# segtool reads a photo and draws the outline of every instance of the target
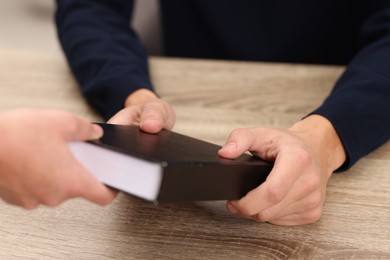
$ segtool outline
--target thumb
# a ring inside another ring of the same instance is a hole
[[[88,140],[95,140],[100,139],[103,135],[103,129],[98,125],[94,124],[90,124],[92,128],[91,132],[89,136]]]
[[[101,127],[95,124],[89,122],[80,118],[76,117],[74,121],[72,122],[68,122],[68,124],[65,124],[64,128],[65,134],[65,138],[70,141],[76,141],[95,140],[101,138],[103,134],[103,131]]]
[[[96,179],[92,178],[91,181],[87,182],[80,196],[92,202],[103,206],[108,204],[114,200],[118,194],[118,191],[110,188],[101,183]]]
[[[224,145],[218,152],[219,155],[223,157],[231,159],[235,158],[239,156],[250,149],[252,146],[255,139],[255,135],[252,133],[254,132],[249,129],[237,129],[233,131],[232,131]]]
[[[113,200],[114,200],[118,193],[118,191],[110,188],[105,185],[101,182],[91,173],[83,166],[80,164],[78,164],[79,168],[79,171],[75,171],[78,179],[78,188],[70,197],[80,197],[100,205],[105,205],[109,204]]]

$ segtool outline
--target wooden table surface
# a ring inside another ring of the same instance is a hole
[[[0,202],[0,259],[390,259],[390,142],[362,159],[348,172],[333,175],[328,186],[328,195],[321,220],[313,224],[295,227],[284,227],[241,219],[225,211],[225,201],[207,202],[152,204],[121,193],[110,206],[101,207],[80,199],[69,200],[53,210],[42,206],[31,212]],[[176,131],[219,144],[223,143],[230,131],[235,128],[253,126],[286,127],[314,109],[328,94],[343,68],[335,66],[320,66],[157,58],[151,58],[150,64],[153,81],[159,94],[173,105],[177,116]],[[81,96],[61,53],[37,53],[0,50],[0,111],[22,106],[48,107],[66,109],[92,121],[101,121],[100,117],[88,106]]]

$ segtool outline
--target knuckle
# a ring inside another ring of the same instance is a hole
[[[19,202],[19,205],[25,209],[28,210],[32,210],[36,208],[37,208],[38,204],[29,200],[23,200]]]
[[[310,194],[319,190],[320,190],[321,184],[321,178],[317,175],[319,174],[312,174],[305,182],[304,190],[305,194]]]
[[[69,125],[70,131],[77,131],[79,127],[78,120],[72,115],[68,115],[67,118],[67,124]]]
[[[74,119],[75,117],[70,113],[69,112],[60,110],[59,112],[58,110],[59,116],[60,116],[68,123],[74,121]]]
[[[258,222],[266,222],[271,220],[271,215],[270,215],[268,210],[264,210],[260,212],[255,215],[254,215],[253,219]]]
[[[27,193],[23,194],[17,193],[18,194],[14,194],[14,196],[10,197],[0,198],[0,200],[5,201],[6,203],[20,207],[26,210],[32,210],[38,207],[39,204],[37,200],[36,201],[36,196],[33,194]]]
[[[309,212],[306,217],[306,222],[309,223],[313,223],[319,220],[320,220],[320,219],[322,215],[322,207],[317,207],[317,208]]]
[[[271,185],[268,187],[267,194],[268,199],[271,203],[276,204],[282,201],[285,195],[285,194],[281,187],[273,185]]]
[[[248,131],[247,129],[243,128],[236,128],[238,129],[234,129],[231,133],[231,136],[242,136],[247,135]]]
[[[240,215],[244,216],[245,217],[251,217],[255,215],[256,213],[256,211],[251,208],[247,207],[245,207],[240,209],[239,208]]]
[[[248,217],[252,216],[255,213],[251,210],[252,209],[244,205],[242,206],[237,208],[238,211],[241,216]]]
[[[315,195],[317,196],[311,196],[313,197],[309,199],[306,203],[305,207],[307,210],[311,210],[319,208],[323,207],[322,206],[322,197],[319,195]]]
[[[111,197],[105,196],[107,197],[104,197],[100,200],[98,202],[99,205],[104,206],[108,205],[109,204],[112,202],[113,198]]]
[[[42,204],[49,207],[55,207],[59,205],[60,204],[60,200],[56,199],[57,198],[49,197],[51,198],[46,198],[41,201]]]
[[[73,185],[69,185],[69,186],[65,192],[65,196],[69,198],[78,197],[82,194],[81,193],[82,189],[81,184],[77,183],[79,182],[75,182],[71,184]]]
[[[251,206],[249,205],[251,204],[244,202],[246,201],[241,201],[243,202],[239,202],[239,204],[237,206],[237,210],[239,214],[240,215],[244,217],[251,217],[257,213],[255,209]]]
[[[68,131],[73,132],[77,131],[79,126],[77,118],[73,115],[65,111],[63,111],[61,116],[63,120],[64,124],[64,125]]]
[[[228,140],[245,140],[245,139],[249,134],[249,130],[244,128],[237,128],[233,130],[229,133]]]
[[[311,155],[306,149],[302,148],[298,148],[295,152],[295,153],[297,156],[297,161],[298,167],[302,169],[306,168],[310,165],[312,164],[313,159]]]

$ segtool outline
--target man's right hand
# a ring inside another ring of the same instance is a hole
[[[133,125],[135,124],[140,126],[143,131],[151,133],[158,133],[162,128],[171,130],[173,128],[175,121],[175,115],[171,106],[165,101],[157,97],[152,91],[145,89],[140,89],[129,95],[125,102],[125,107],[107,121],[112,124]]]

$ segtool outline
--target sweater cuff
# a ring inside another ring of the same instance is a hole
[[[100,87],[100,91],[94,88],[89,94],[88,88],[85,88],[84,94],[88,101],[96,108],[98,112],[103,118],[106,122],[109,119],[119,111],[124,108],[124,104],[126,99],[130,94],[139,89],[144,88],[148,89],[153,91],[153,87],[150,81],[143,77],[133,76],[129,77],[123,76],[125,77],[117,77],[106,80],[103,80]]]
[[[334,172],[341,172],[347,170],[354,165],[359,158],[355,157],[353,151],[354,151],[353,144],[355,138],[349,134],[354,133],[348,129],[350,128],[348,120],[345,119],[349,117],[349,115],[345,114],[342,109],[328,109],[324,106],[321,106],[307,116],[315,114],[320,115],[326,118],[332,124],[336,131],[344,147],[346,154],[346,161]]]

